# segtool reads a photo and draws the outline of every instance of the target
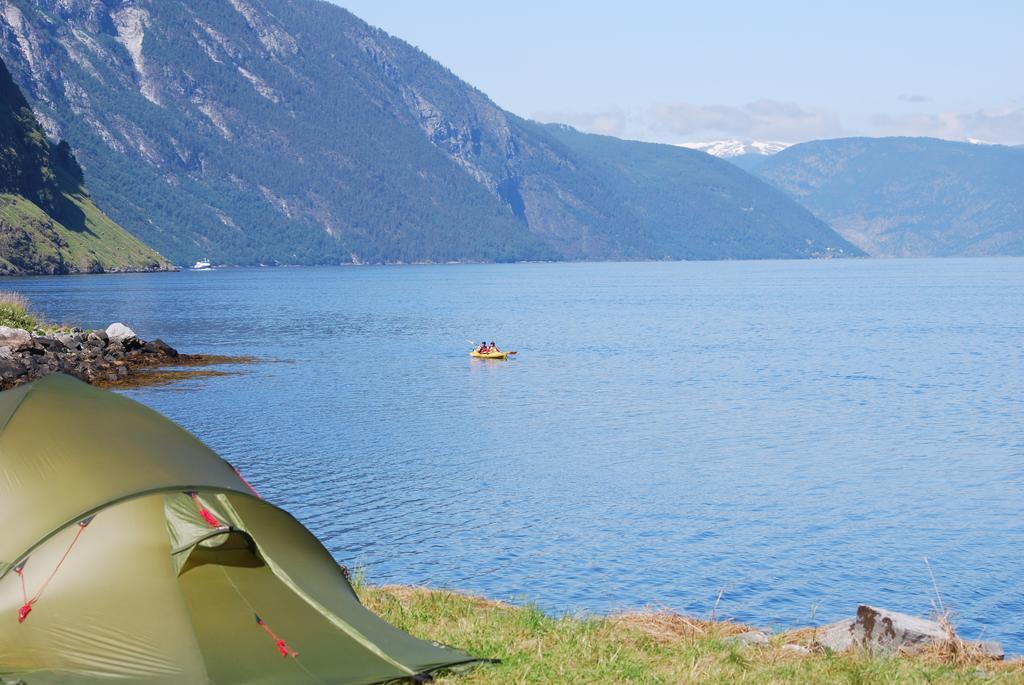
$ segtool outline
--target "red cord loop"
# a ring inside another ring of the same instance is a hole
[[[256,622],[274,641],[276,648],[283,658],[291,657],[296,658],[299,654],[290,648],[286,641],[277,636],[261,618],[259,615],[255,615]]]
[[[23,603],[18,612],[18,624],[24,623],[33,609],[33,605],[37,603],[50,583],[56,575],[68,557],[87,526],[91,523],[95,516],[90,516],[78,522],[78,528],[73,538],[62,556],[50,574],[45,580],[30,600],[27,595],[24,570],[28,560],[24,560],[13,569],[20,578],[23,599]]]
[[[195,503],[198,509],[200,515],[207,523],[212,528],[221,528],[223,526],[215,516],[205,508],[199,498],[198,493],[193,491],[188,493]]]

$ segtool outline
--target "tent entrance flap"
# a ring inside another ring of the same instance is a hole
[[[245,543],[247,535],[230,534],[227,544],[219,547],[194,547],[180,574],[179,579],[210,680],[221,685],[259,683],[282,685],[322,684],[326,682],[377,683],[405,676],[390,663],[376,656],[335,626],[315,609],[295,595]]]

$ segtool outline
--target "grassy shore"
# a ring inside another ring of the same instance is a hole
[[[644,612],[589,619],[550,617],[534,608],[520,607],[450,592],[400,586],[373,587],[357,583],[357,591],[366,605],[389,622],[417,636],[457,646],[479,656],[502,659],[500,664],[481,666],[464,675],[439,677],[438,682],[465,685],[502,685],[522,683],[644,683],[657,684],[696,683],[746,684],[823,683],[875,684],[894,683],[1024,683],[1024,662],[980,660],[941,649],[917,657],[877,658],[858,653],[799,653],[785,644],[800,642],[807,630],[776,636],[769,645],[740,647],[726,639],[749,628],[730,622],[710,622],[666,613]]]

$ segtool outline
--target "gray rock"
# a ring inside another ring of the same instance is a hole
[[[13,352],[10,347],[5,345],[6,346],[0,346],[0,359],[13,359]]]
[[[796,644],[786,644],[782,646],[782,650],[794,653],[803,655],[811,653],[811,650],[806,647],[802,645]]]
[[[113,323],[107,327],[105,333],[109,341],[123,342],[127,340],[137,339],[137,336],[134,331],[122,323]]]
[[[69,349],[65,344],[56,337],[39,336],[34,339],[36,345],[44,348],[49,353],[58,353],[65,352]]]
[[[72,350],[78,349],[82,340],[81,339],[80,335],[69,334],[65,333],[59,333],[54,336],[55,339],[66,347]]]
[[[945,640],[949,637],[938,622],[864,605],[860,605],[851,631],[854,644],[861,646],[875,653],[888,654],[899,652],[912,653],[929,644],[934,644]]]
[[[143,348],[147,353],[165,355],[171,357],[178,357],[180,353],[162,340],[158,338],[146,343]]]
[[[18,378],[26,373],[26,367],[14,359],[4,358],[0,358],[0,378],[4,381],[11,381]]]
[[[813,641],[815,646],[823,649],[827,649],[836,652],[840,652],[848,650],[853,644],[853,636],[852,631],[853,621],[847,620],[843,620],[816,628]]]
[[[0,326],[0,346],[7,346],[13,351],[17,351],[32,346],[33,342],[31,334],[27,331],[23,329]]]
[[[761,645],[767,645],[770,641],[770,635],[764,631],[758,630],[746,632],[725,638],[724,642],[742,646]]]
[[[977,641],[966,641],[967,645],[976,649],[985,656],[997,660],[1005,660],[1005,652],[1001,644],[996,641],[991,641],[979,640]]]

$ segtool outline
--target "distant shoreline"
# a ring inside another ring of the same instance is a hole
[[[371,268],[425,266],[488,266],[541,265],[634,264],[697,263],[709,264],[722,263],[765,263],[778,262],[809,263],[834,261],[881,262],[962,260],[1024,260],[1024,255],[954,255],[949,256],[892,257],[884,256],[858,256],[799,258],[731,259],[648,259],[626,260],[538,260],[506,261],[384,262],[320,264],[222,264],[203,272],[213,272],[221,270],[264,269]],[[154,269],[95,271],[78,271],[63,273],[46,273],[40,272],[9,274],[0,274],[0,278],[27,278],[79,276],[130,275],[186,273],[196,271],[188,267],[176,266],[166,269]]]

